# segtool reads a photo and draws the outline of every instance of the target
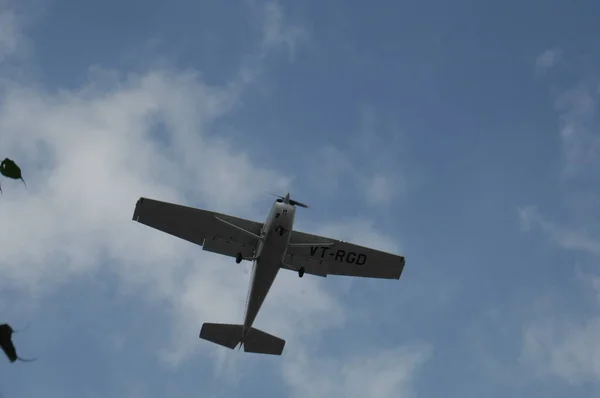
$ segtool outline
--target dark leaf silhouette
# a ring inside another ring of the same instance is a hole
[[[21,168],[12,160],[6,157],[0,164],[0,173],[4,176],[8,178],[14,179],[18,179],[22,180],[26,187],[27,186],[22,176]]]
[[[11,363],[13,363],[18,360],[25,362],[31,362],[36,360],[34,359],[24,359],[19,357],[16,352],[16,349],[12,341],[12,335],[14,332],[13,328],[8,324],[0,324],[0,346],[8,358]]]

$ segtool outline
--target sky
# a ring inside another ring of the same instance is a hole
[[[1,397],[306,397],[428,398],[433,397],[588,397],[600,394],[600,121],[597,114],[600,97],[599,2],[590,0],[576,2],[518,1],[491,2],[343,1],[149,1],[1,0],[0,5],[0,158],[9,157],[21,165],[27,185],[3,178],[0,202],[0,319],[23,331],[12,337],[21,356],[39,358],[35,363],[0,362]],[[204,251],[199,247],[131,221],[136,201],[142,196],[263,221],[274,199],[268,192],[286,193],[311,207],[297,210],[296,229],[405,255],[407,264],[400,280],[304,276],[282,270],[254,325],[287,341],[282,357],[243,354],[198,339],[203,322],[241,323],[251,265]]]

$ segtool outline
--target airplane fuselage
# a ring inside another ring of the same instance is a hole
[[[295,213],[295,206],[281,201],[276,201],[272,206],[266,221],[261,232],[262,239],[258,244],[254,255],[257,259],[253,261],[251,278],[244,320],[243,332],[244,336],[251,327],[281,267],[290,239],[293,228]]]

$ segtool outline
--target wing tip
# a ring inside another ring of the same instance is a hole
[[[400,261],[400,265],[398,274],[396,279],[400,279],[403,273],[405,266],[405,257],[403,256],[399,256],[401,257]]]
[[[140,205],[142,205],[145,198],[144,197],[140,197],[136,202],[135,208],[134,211],[132,218],[133,221],[138,221],[139,219]]]

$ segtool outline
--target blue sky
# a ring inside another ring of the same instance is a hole
[[[22,356],[40,358],[32,364],[0,362],[0,391],[4,397],[73,396],[162,397],[167,395],[221,397],[518,397],[588,397],[600,393],[600,274],[597,269],[600,252],[600,136],[597,112],[600,90],[597,2],[439,2],[277,1],[92,1],[0,1],[0,157],[12,157],[23,167],[28,187],[3,179],[0,211],[1,318],[16,327],[31,326],[13,338]],[[202,322],[240,322],[244,307],[250,268],[130,221],[137,197],[144,196],[263,220],[273,199],[267,192],[288,192],[312,208],[297,211],[298,229],[404,254],[408,261],[401,281],[305,277],[282,271],[255,325],[288,341],[282,358],[233,353],[197,339]]]

